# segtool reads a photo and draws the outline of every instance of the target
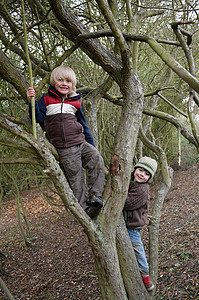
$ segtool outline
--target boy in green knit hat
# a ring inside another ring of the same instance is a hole
[[[150,291],[154,289],[154,285],[151,281],[149,275],[149,268],[140,234],[141,229],[148,225],[148,203],[150,198],[149,193],[149,182],[152,181],[154,175],[157,169],[157,164],[156,160],[146,156],[141,158],[135,166],[132,174],[127,197],[124,207],[124,212],[126,225],[134,250],[143,282],[147,290]]]

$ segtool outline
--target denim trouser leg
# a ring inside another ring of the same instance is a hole
[[[139,270],[144,273],[148,274],[149,272],[149,267],[147,261],[145,252],[143,244],[141,240],[140,231],[140,229],[128,229],[127,227],[128,234],[129,232],[130,239],[132,243],[137,261],[138,263]]]

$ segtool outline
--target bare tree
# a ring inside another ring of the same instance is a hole
[[[119,87],[122,96],[121,113],[114,139],[110,163],[110,171],[107,177],[103,198],[105,204],[97,220],[92,221],[79,205],[72,192],[57,159],[56,152],[46,139],[40,127],[37,128],[38,140],[32,136],[29,121],[23,116],[19,117],[8,113],[0,115],[0,127],[9,134],[11,140],[17,137],[20,141],[19,145],[28,151],[33,151],[32,158],[44,168],[57,190],[66,208],[70,210],[83,227],[87,235],[94,255],[96,268],[102,299],[146,299],[150,297],[144,287],[140,276],[135,257],[121,214],[127,194],[132,162],[134,157],[138,134],[143,143],[158,156],[161,168],[162,178],[162,185],[155,202],[149,240],[153,241],[150,247],[151,258],[150,263],[153,269],[151,274],[154,280],[157,281],[158,241],[159,219],[162,204],[171,184],[172,176],[168,167],[166,155],[162,149],[148,139],[140,126],[142,122],[142,113],[169,121],[179,128],[186,138],[198,147],[197,133],[193,134],[189,133],[180,122],[172,117],[156,111],[144,109],[144,92],[140,78],[136,72],[137,59],[136,52],[132,53],[132,41],[141,43],[149,45],[152,50],[159,55],[160,59],[182,79],[194,92],[194,100],[197,105],[197,94],[199,90],[199,82],[192,69],[188,71],[165,50],[155,38],[140,34],[125,33],[121,25],[125,24],[125,20],[118,22],[120,6],[116,1],[97,0],[91,3],[96,14],[96,20],[93,20],[91,15],[86,14],[90,22],[101,21],[106,29],[91,33],[85,25],[86,20],[81,15],[83,6],[77,0],[76,7],[61,0],[48,0],[45,7],[37,0],[33,2],[28,0],[28,10],[34,17],[35,23],[27,27],[31,37],[29,41],[30,50],[29,54],[36,80],[39,75],[42,79],[39,83],[38,92],[41,92],[48,80],[52,65],[51,59],[54,54],[54,66],[59,65],[71,56],[77,48],[81,49],[93,62],[101,67],[112,79],[103,82],[102,91],[98,85],[92,92],[95,100],[105,97],[105,93],[109,90],[113,80]],[[21,103],[27,103],[26,92],[28,81],[21,71],[22,67],[16,67],[9,58],[16,55],[22,65],[26,67],[28,59],[22,37],[23,33],[22,24],[12,18],[4,3],[1,3],[0,12],[16,43],[10,43],[4,32],[0,31],[2,41],[4,45],[0,51],[0,73],[3,80],[8,84],[12,84],[18,93]],[[162,10],[150,13],[145,10],[145,14],[141,11],[136,13],[142,17],[154,16],[162,14]],[[125,1],[127,12],[132,27],[132,19],[129,1]],[[46,44],[43,36],[47,33],[51,35],[53,31],[54,36]],[[38,46],[42,48],[39,59],[37,55]],[[30,44],[35,36],[38,44]],[[62,40],[58,39],[61,34]]]

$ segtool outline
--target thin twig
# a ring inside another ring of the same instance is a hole
[[[30,82],[30,86],[33,87],[32,69],[31,62],[28,49],[27,35],[26,24],[25,13],[24,0],[21,0],[22,12],[23,26],[24,34],[25,50],[27,58],[29,73]],[[36,125],[35,107],[35,101],[34,97],[31,97],[31,102],[32,120],[32,124],[33,134],[34,138],[37,138]]]

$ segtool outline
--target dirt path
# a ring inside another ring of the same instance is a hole
[[[6,259],[0,258],[2,268],[5,273],[1,276],[16,299],[44,299],[48,300],[57,299],[76,299],[95,300],[100,299],[98,284],[94,266],[94,262],[91,250],[88,245],[87,238],[79,224],[70,216],[56,208],[52,209],[37,189],[30,192],[23,192],[22,196],[32,233],[32,247],[26,248],[17,227],[16,212],[16,206],[14,200],[12,199],[3,204],[0,222],[0,250],[6,255]],[[162,212],[160,227],[159,270],[156,299],[199,299],[198,252],[198,240],[199,216],[198,212],[199,196],[199,174],[198,165],[185,170],[179,170],[175,172],[172,187],[165,200]],[[151,195],[153,196],[157,187],[156,185],[151,187]],[[7,299],[0,289],[0,300]],[[147,245],[147,236],[145,241]]]

